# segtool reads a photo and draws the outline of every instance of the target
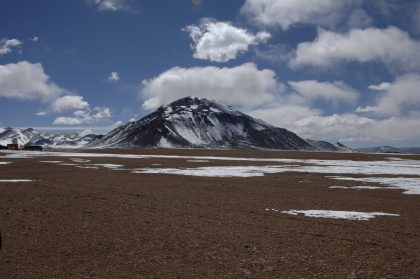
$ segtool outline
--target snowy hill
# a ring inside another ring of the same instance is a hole
[[[181,147],[236,148],[254,148],[288,150],[304,150],[317,151],[314,147],[295,134],[285,129],[275,127],[264,122],[253,118],[230,107],[215,101],[192,97],[187,97],[178,100],[164,107],[159,108],[150,114],[137,121],[130,122],[115,129],[89,146],[128,146],[151,147]]]
[[[86,145],[94,140],[96,140],[101,136],[93,135],[81,135],[78,133],[42,133],[38,132],[31,128],[26,129],[12,128],[6,128],[1,132],[0,130],[0,145],[5,146],[8,144],[12,143],[15,138],[19,145],[39,145],[47,147],[58,147],[65,148],[72,147],[76,148],[78,147],[82,147]]]
[[[343,144],[338,142],[335,144],[325,141],[320,141],[308,139],[305,140],[314,147],[315,147],[317,151],[326,152],[353,152],[353,150]]]

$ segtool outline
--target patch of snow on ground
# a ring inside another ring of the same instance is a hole
[[[396,157],[388,157],[384,159],[386,159],[392,161],[403,161],[404,159]]]
[[[186,160],[187,162],[200,163],[205,163],[210,161],[208,160],[199,160],[195,159],[197,160]]]
[[[349,220],[366,221],[373,218],[377,216],[400,216],[399,214],[395,214],[379,212],[367,212],[345,211],[323,210],[290,210],[288,211],[281,211],[281,213],[286,214],[292,215],[296,216],[302,214],[307,217],[320,218],[342,219]],[[268,211],[271,209],[265,209]]]
[[[0,179],[0,183],[18,183],[27,182],[31,182],[34,180],[22,179]]]
[[[43,163],[54,163],[58,164],[59,163],[63,163],[63,161],[40,161]]]
[[[76,166],[76,164],[70,163],[60,163],[57,165],[64,166]]]
[[[71,161],[78,163],[87,163],[92,161],[90,160],[78,158],[70,158]]]
[[[134,173],[157,174],[170,174],[192,176],[219,177],[257,177],[264,176],[265,173],[277,173],[283,171],[277,166],[220,166],[216,167],[211,167],[189,168],[178,169],[176,168],[144,168],[135,170]]]
[[[346,189],[363,190],[381,190],[387,189],[383,187],[373,186],[331,186],[328,188],[333,189]]]
[[[80,165],[74,167],[85,169],[99,169],[99,167],[93,166],[78,166]]]
[[[110,169],[119,169],[123,167],[123,165],[113,164],[93,164],[93,166],[102,167]]]
[[[343,177],[336,176],[328,178],[340,180],[352,181],[363,182],[374,183],[378,183],[382,184],[388,188],[404,190],[404,194],[420,195],[420,178],[396,177],[369,177],[363,178]]]
[[[1,163],[0,161],[0,165],[3,165],[10,164],[13,162],[6,162],[2,161]]]

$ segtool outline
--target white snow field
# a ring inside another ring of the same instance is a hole
[[[252,158],[230,157],[199,156],[155,155],[121,154],[96,153],[58,152],[16,151],[1,151],[8,158],[60,157],[69,158],[74,161],[75,157],[79,163],[89,160],[80,158],[112,158],[135,159],[178,159],[199,161],[203,162],[206,160],[216,161],[249,162],[264,162],[268,164],[264,166],[213,166],[193,168],[162,168],[157,165],[152,167],[147,168],[131,169],[133,173],[154,174],[163,174],[212,177],[260,177],[266,174],[271,174],[288,172],[311,173],[341,175],[339,176],[327,176],[328,178],[340,180],[349,180],[370,183],[382,184],[382,189],[399,189],[403,190],[405,194],[420,194],[420,161],[416,160],[395,158],[386,158],[385,160],[371,161],[333,160],[299,159],[269,158]],[[121,169],[122,165],[106,164],[94,164],[94,166],[104,167],[113,170]],[[371,186],[356,186],[350,188],[355,190],[368,189],[378,189]],[[370,177],[354,178],[350,175],[376,176]],[[399,176],[397,177],[386,177],[388,176]]]
[[[347,220],[365,221],[369,220],[378,216],[401,216],[397,214],[378,212],[368,212],[346,211],[322,210],[291,210],[287,211],[280,211],[284,214],[295,215],[295,216],[301,214],[307,217],[320,218],[342,219]],[[278,212],[278,210],[272,209],[266,209],[266,211],[271,211]]]
[[[331,186],[328,188],[333,189],[342,189],[365,190],[376,190],[387,189],[383,187],[371,186]]]
[[[24,179],[0,179],[0,183],[18,183],[27,182],[31,182],[34,180]]]

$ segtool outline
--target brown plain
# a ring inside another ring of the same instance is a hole
[[[334,181],[320,174],[302,173],[267,174],[263,177],[241,178],[222,178],[156,174],[135,174],[125,170],[85,169],[40,162],[48,160],[60,160],[71,163],[68,158],[50,157],[23,159],[8,159],[0,152],[0,161],[12,161],[12,165],[0,165],[0,179],[34,179],[31,183],[0,183],[0,227],[2,239],[0,254],[0,278],[272,278],[420,278],[420,196],[403,194],[398,190],[357,191],[327,188],[332,185],[353,186],[361,183],[349,181]],[[322,159],[381,160],[388,155],[253,151],[138,149],[109,149],[82,151],[83,152],[274,158],[307,158]],[[399,213],[401,217],[378,217],[369,221],[356,221],[310,218],[302,216],[292,216],[264,210],[268,207],[281,210],[300,209],[321,209]],[[89,158],[94,163],[122,164],[126,168],[151,167],[154,163],[165,167],[188,167],[234,165],[267,165],[263,162],[236,162],[228,161],[188,162],[184,159],[141,159]],[[397,157],[420,160],[420,156]]]

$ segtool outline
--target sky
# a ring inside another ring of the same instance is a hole
[[[35,0],[0,0],[0,127],[32,127],[44,129],[87,129],[104,132],[128,121],[140,119],[158,107],[185,96],[194,96],[217,100],[276,126],[286,128],[305,138],[342,142],[352,147],[383,145],[406,146],[420,146],[420,2],[416,0],[228,0]]]

